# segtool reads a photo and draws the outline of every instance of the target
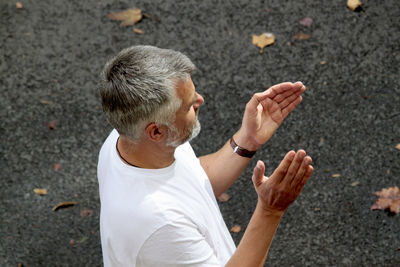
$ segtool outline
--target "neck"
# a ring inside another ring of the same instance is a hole
[[[120,136],[117,143],[117,148],[119,152],[121,159],[127,164],[135,166],[141,168],[151,169],[155,169],[164,168],[170,166],[175,160],[174,156],[175,148],[171,147],[165,146],[165,144],[156,143],[148,140],[141,140],[137,143],[134,143],[124,136]]]

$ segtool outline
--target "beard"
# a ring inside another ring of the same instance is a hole
[[[190,141],[194,138],[200,133],[201,127],[197,114],[196,113],[196,118],[193,124],[193,125],[182,130],[177,129],[175,126],[171,126],[169,130],[170,130],[168,137],[166,142],[167,146],[176,147],[186,142]]]

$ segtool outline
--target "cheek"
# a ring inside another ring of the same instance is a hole
[[[193,109],[192,109],[190,113],[190,119],[191,121],[195,121],[197,117],[198,113],[198,108],[197,110]]]

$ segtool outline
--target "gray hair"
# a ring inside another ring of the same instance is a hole
[[[110,124],[122,135],[124,135],[134,141],[140,138],[144,129],[148,123],[153,122],[166,125],[170,127],[171,123],[175,121],[175,113],[180,108],[182,100],[176,95],[176,83],[181,79],[186,80],[195,67],[188,57],[179,52],[167,49],[162,49],[151,46],[133,46],[123,50],[108,62],[106,64],[101,76],[101,83],[100,88],[103,110]]]

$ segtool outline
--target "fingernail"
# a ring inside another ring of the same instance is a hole
[[[259,169],[261,169],[261,161],[259,161],[261,160],[257,161],[257,163],[256,167]]]

